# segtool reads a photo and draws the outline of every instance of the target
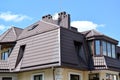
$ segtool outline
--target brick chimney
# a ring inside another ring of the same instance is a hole
[[[58,19],[56,19],[56,20],[52,18],[54,17],[49,14],[42,17],[42,20],[47,22],[55,24],[65,28],[68,28],[69,30],[70,26],[70,15],[65,12],[62,12],[58,13]]]

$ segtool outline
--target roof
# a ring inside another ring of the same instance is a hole
[[[85,34],[86,39],[88,40],[99,39],[103,39],[109,41],[113,43],[118,44],[118,41],[112,38],[101,33],[93,29],[94,30],[90,30],[82,32],[81,32],[84,36]]]
[[[83,33],[86,37],[97,36],[102,36],[103,34],[93,29],[94,30],[90,30],[82,32],[82,35]]]
[[[13,27],[9,29],[0,36],[0,43],[7,42],[15,42],[22,31],[24,29]]]
[[[42,21],[39,21],[31,25],[24,29],[22,33],[20,35],[18,39],[22,39],[28,37],[38,34],[44,32],[58,28],[59,26],[55,24],[41,20]]]

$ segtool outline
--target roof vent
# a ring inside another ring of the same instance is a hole
[[[34,25],[27,30],[30,31],[36,28],[39,24],[36,24]]]

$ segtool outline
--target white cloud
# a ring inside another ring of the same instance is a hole
[[[54,19],[52,20],[58,20],[59,16],[58,13],[55,13],[52,18]]]
[[[104,24],[98,24],[94,23],[91,21],[72,21],[71,24],[71,26],[78,28],[79,33],[80,32],[93,29],[97,29],[99,27],[104,27]]]
[[[0,19],[3,19],[5,21],[12,21],[17,22],[21,21],[25,19],[31,19],[31,18],[25,15],[15,14],[14,14],[10,12],[3,12],[1,13],[0,14]]]

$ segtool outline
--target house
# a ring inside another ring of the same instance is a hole
[[[24,29],[13,27],[9,29],[0,36],[0,54],[1,58],[0,63],[0,80],[120,80],[120,48],[118,45],[118,41],[110,37],[98,32],[94,30],[91,30],[83,32],[78,32],[76,28],[70,26],[70,15],[65,12],[61,12],[58,14],[59,18],[57,19],[53,19],[53,18],[50,14],[42,17],[42,20],[39,21],[29,26]]]

